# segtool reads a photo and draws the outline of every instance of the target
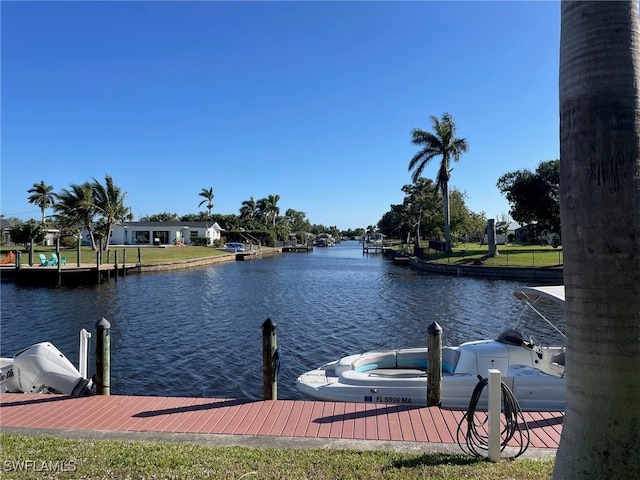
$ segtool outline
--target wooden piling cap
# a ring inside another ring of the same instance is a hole
[[[108,322],[106,318],[102,317],[96,324],[96,328],[99,329],[109,329],[110,327],[110,322]]]
[[[276,327],[276,323],[274,322],[269,318],[267,318],[263,323],[262,325],[263,329],[267,329],[270,328],[272,329]]]
[[[431,335],[441,335],[443,330],[442,331],[442,327],[436,322],[433,322],[428,328],[427,333]]]

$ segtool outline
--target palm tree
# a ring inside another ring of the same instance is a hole
[[[206,203],[207,210],[208,214],[205,223],[208,230],[208,221],[211,216],[211,211],[214,206],[213,202],[214,194],[211,186],[208,190],[204,188],[202,190],[198,195],[205,198],[199,203],[199,207]]]
[[[29,193],[28,202],[32,204],[36,205],[40,208],[42,215],[42,223],[45,223],[45,210],[55,204],[56,199],[56,195],[53,191],[53,187],[45,184],[42,180],[40,183],[33,184],[33,187],[26,192]]]
[[[253,196],[248,200],[243,201],[240,210],[240,218],[243,219],[250,218],[254,218],[257,213],[257,204]]]
[[[280,200],[280,195],[274,194],[262,199],[260,199],[257,203],[259,213],[265,218],[265,222],[271,220],[275,228],[276,220],[280,212],[280,210],[276,203]]]
[[[442,157],[436,181],[437,186],[441,189],[444,202],[444,216],[446,251],[451,252],[449,201],[448,185],[452,169],[450,165],[451,161],[459,161],[460,155],[468,150],[467,140],[463,138],[456,138],[456,126],[452,116],[448,113],[444,113],[440,119],[432,115],[431,118],[434,134],[414,127],[412,133],[412,144],[423,147],[409,162],[408,171],[413,170],[412,179],[414,183],[418,180],[427,164],[435,157]]]
[[[92,249],[97,250],[94,233],[93,224],[96,213],[96,209],[94,203],[93,188],[90,183],[86,182],[82,185],[72,184],[69,189],[63,189],[57,196],[57,201],[54,206],[54,210],[58,215],[58,220],[69,229],[75,229],[79,231],[86,229],[89,235]]]
[[[112,225],[117,222],[125,219],[128,213],[128,208],[123,204],[128,193],[123,191],[115,185],[111,176],[105,174],[105,185],[102,184],[94,178],[92,184],[94,205],[97,213],[102,216],[102,220],[104,223],[104,233],[106,240],[103,249],[108,250],[109,241],[111,234]]]
[[[640,27],[637,0],[620,1],[565,1],[561,2],[560,95],[560,206],[564,257],[565,309],[567,321],[566,369],[567,387],[566,415],[552,478],[565,480],[589,478],[636,479],[640,470],[640,186]]]

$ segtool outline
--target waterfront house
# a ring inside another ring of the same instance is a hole
[[[164,245],[188,245],[193,244],[196,238],[206,238],[209,246],[220,240],[222,229],[216,221],[210,225],[203,222],[125,222],[113,225],[109,245],[153,245],[157,246]],[[86,230],[82,234],[83,242],[88,243],[90,239]]]
[[[3,245],[16,245],[11,239],[11,231],[15,224],[22,221],[12,221],[1,219],[0,222],[0,243]],[[41,244],[47,246],[52,246],[56,244],[56,240],[59,235],[59,229],[47,228],[45,237]]]

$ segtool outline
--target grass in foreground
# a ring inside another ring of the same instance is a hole
[[[190,444],[97,440],[72,440],[53,437],[33,437],[6,433],[0,435],[2,477],[8,479],[54,478],[65,479],[169,479],[279,480],[370,479],[461,479],[465,478],[483,480],[514,479],[550,479],[554,461],[515,460],[494,464],[462,455],[440,454],[412,454],[387,451],[374,451],[212,447]]]

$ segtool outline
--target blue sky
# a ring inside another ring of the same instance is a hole
[[[408,163],[417,150],[410,142],[412,128],[432,129],[429,116],[450,112],[470,147],[452,171],[451,186],[466,192],[468,207],[493,219],[509,212],[508,204],[496,187],[497,179],[506,172],[526,168],[533,170],[542,161],[558,158],[558,93],[559,5],[558,1],[290,2],[1,2],[1,212],[5,217],[40,218],[39,209],[27,202],[27,190],[42,179],[57,190],[109,174],[128,195],[127,202],[136,217],[168,211],[182,214],[199,212],[200,190],[214,187],[214,213],[238,214],[242,201],[278,194],[281,213],[290,208],[305,212],[310,222],[345,229],[374,225],[392,205],[403,202],[402,186],[411,182]],[[437,175],[437,159],[422,174],[430,179]]]

